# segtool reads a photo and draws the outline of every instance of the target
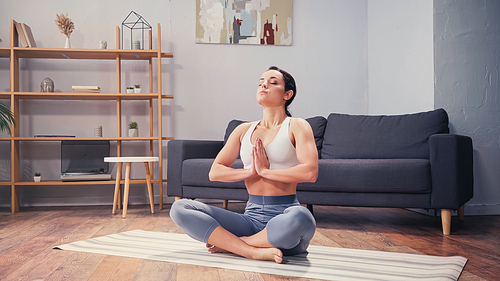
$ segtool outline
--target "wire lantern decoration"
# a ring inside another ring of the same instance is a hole
[[[133,11],[132,10],[124,20],[123,19],[122,26],[122,37],[121,35],[122,41],[122,48],[124,48],[123,42],[124,38],[123,34],[125,27],[129,28],[130,30],[130,49],[144,49],[145,43],[144,45],[145,39],[145,30],[149,30],[152,31],[152,27],[142,16],[137,13]],[[133,48],[133,31],[138,29],[142,30],[141,31],[141,39],[139,48]],[[133,20],[135,16],[136,20]]]

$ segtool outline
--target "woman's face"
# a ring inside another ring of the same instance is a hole
[[[291,96],[289,92],[285,93],[285,84],[282,73],[276,70],[267,70],[261,77],[259,81],[259,86],[257,92],[257,101],[262,105],[275,106],[284,105],[285,103]]]

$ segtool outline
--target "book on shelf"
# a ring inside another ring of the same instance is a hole
[[[100,93],[100,87],[98,86],[72,86],[73,92],[76,93]]]
[[[22,47],[29,47],[28,42],[24,33],[24,31],[21,23],[16,23],[16,29],[19,39],[21,43]]]
[[[60,135],[44,134],[37,134],[33,136],[36,137],[77,137],[74,135]]]
[[[30,27],[24,23],[16,23],[16,29],[19,38],[23,47],[36,47],[36,44]]]
[[[22,28],[24,32],[26,39],[28,42],[28,46],[31,47],[37,47],[35,41],[35,40],[30,27],[24,23],[22,23]]]

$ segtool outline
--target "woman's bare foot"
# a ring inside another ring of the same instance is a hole
[[[252,247],[253,249],[252,255],[249,258],[257,260],[265,260],[274,261],[277,263],[282,263],[283,259],[281,250],[280,250],[276,248],[262,248]],[[207,243],[206,246],[209,252],[212,253],[231,253],[228,251],[211,244]]]
[[[229,253],[229,251],[223,249],[215,246],[216,245],[212,245],[208,243],[207,242],[206,246],[209,252],[212,253]]]
[[[230,252],[250,259],[275,261],[277,263],[282,263],[283,259],[282,251],[277,248],[272,247],[270,244],[265,245],[250,245],[248,244],[240,238],[229,232],[220,226],[217,226],[212,232],[206,245],[209,252],[213,253]],[[220,248],[221,244],[224,248]]]
[[[283,261],[283,256],[282,251],[276,248],[253,248],[255,249],[253,254],[252,255],[252,259],[259,260],[265,260],[274,261],[277,263],[282,263]]]

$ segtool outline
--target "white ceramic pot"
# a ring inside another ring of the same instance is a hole
[[[34,182],[40,182],[41,180],[41,176],[34,176]]]
[[[71,48],[70,38],[68,37],[66,37],[65,46],[65,48]]]
[[[128,132],[128,136],[131,137],[138,137],[138,130],[137,128],[135,129],[129,129]]]
[[[141,88],[134,88],[134,92],[137,93],[141,93]]]
[[[129,93],[134,93],[134,90],[132,89],[127,89],[126,92]]]

